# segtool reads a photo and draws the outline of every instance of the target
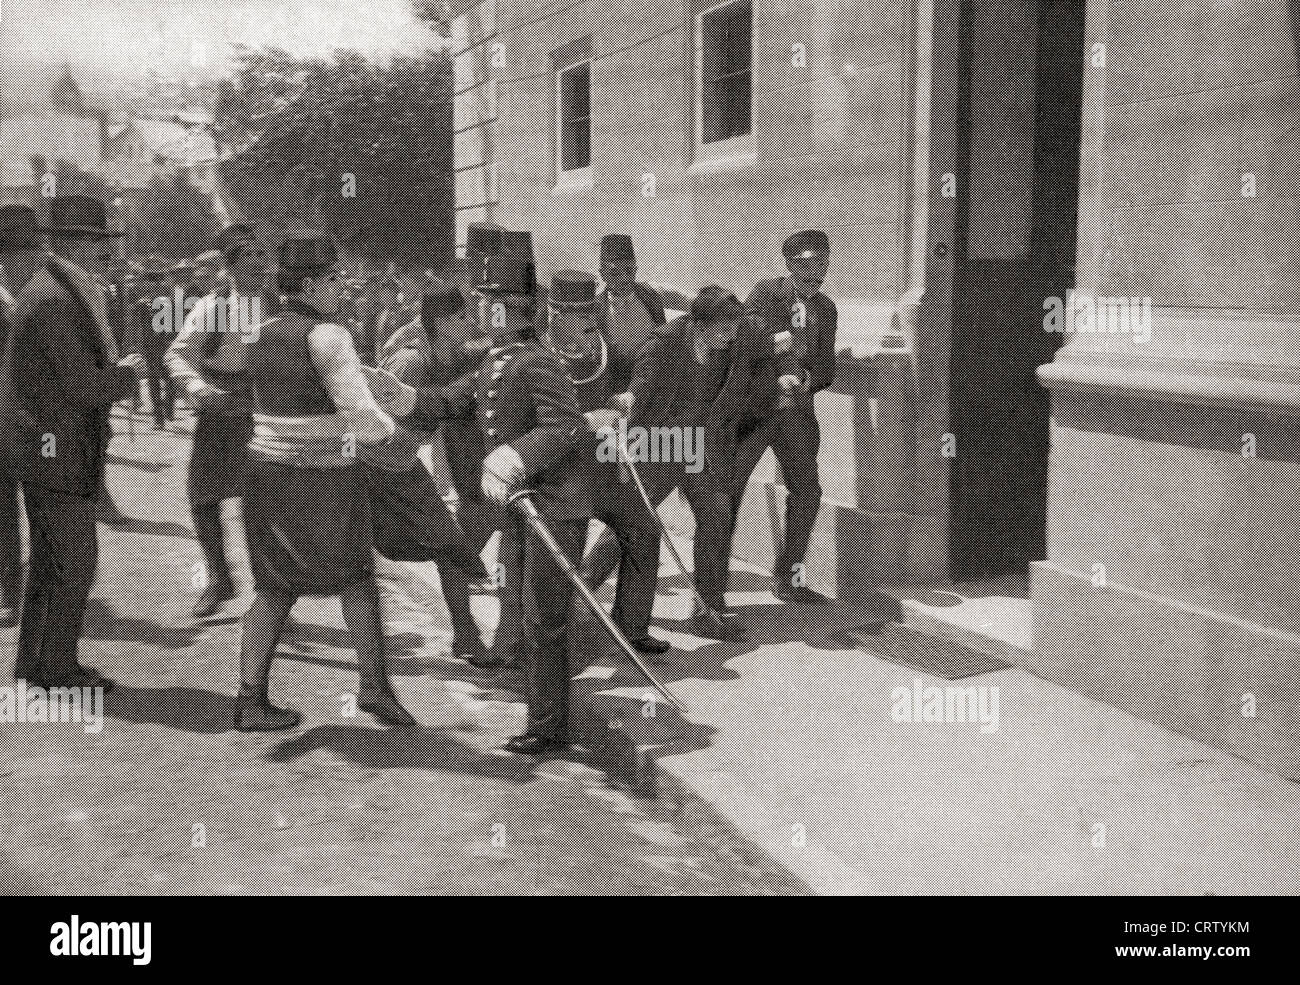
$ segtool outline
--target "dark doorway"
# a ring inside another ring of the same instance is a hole
[[[962,0],[957,184],[962,209],[956,244],[951,361],[950,420],[956,442],[951,471],[950,577],[958,583],[1023,573],[1030,561],[1044,558],[1050,402],[1034,375],[1038,366],[1050,361],[1063,338],[1044,329],[1043,304],[1047,297],[1065,298],[1074,281],[1076,243],[1085,4],[1074,0]]]

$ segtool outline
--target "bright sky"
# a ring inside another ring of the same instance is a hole
[[[207,59],[209,69],[220,74],[228,63],[231,42],[278,46],[297,54],[320,54],[337,47],[350,47],[372,56],[416,51],[435,43],[435,36],[412,14],[412,0],[0,0],[0,74],[6,62],[70,62],[73,67],[139,76],[144,65],[153,65],[166,75],[189,67],[199,45],[198,57]]]

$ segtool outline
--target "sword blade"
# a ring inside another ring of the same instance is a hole
[[[574,565],[565,554],[531,499],[525,491],[513,495],[510,500],[552,556],[557,565],[569,580],[605,630],[651,685],[678,711],[686,714],[687,708],[650,670],[587,585]]]

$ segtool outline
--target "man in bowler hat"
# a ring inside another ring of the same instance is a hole
[[[52,199],[49,225],[54,253],[39,267],[23,291],[10,348],[15,419],[14,471],[22,483],[30,530],[30,570],[21,619],[16,675],[40,686],[111,687],[113,682],[78,662],[78,644],[85,606],[94,580],[98,554],[96,508],[103,480],[111,404],[133,393],[146,364],[139,354],[120,357],[108,317],[104,278],[114,255],[112,241],[123,234],[109,227],[104,203],[84,196],[69,196]]]

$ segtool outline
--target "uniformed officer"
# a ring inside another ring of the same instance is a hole
[[[806,587],[803,565],[806,551],[820,508],[822,491],[817,470],[820,434],[812,397],[833,383],[836,367],[837,307],[821,290],[829,264],[830,241],[824,232],[809,229],[790,236],[782,245],[789,275],[760,282],[745,299],[745,312],[763,327],[763,338],[776,367],[777,400],[758,418],[749,433],[740,435],[732,492],[737,510],[750,476],[765,450],[771,446],[779,463],[787,492],[784,544],[778,545],[773,591],[782,602],[823,602],[826,598]]]
[[[521,324],[513,320],[503,296],[488,295],[488,322],[503,329],[478,370],[442,391],[423,391],[417,412],[438,417],[476,415],[489,450],[482,466],[482,490],[488,501],[502,507],[514,490],[533,489],[533,500],[567,558],[576,564],[580,558],[591,513],[591,496],[582,456],[593,429],[613,421],[612,411],[584,419],[565,361],[552,350],[571,351],[582,342],[573,333],[574,322],[562,319],[552,326],[551,348],[506,327]],[[569,687],[568,620],[573,590],[547,549],[513,510],[502,514],[502,543],[499,555],[505,567],[503,607],[507,596],[522,610],[523,654],[526,664],[527,731],[506,743],[506,748],[516,753],[539,754],[568,745],[568,695]],[[485,254],[483,285],[505,286],[503,254]],[[571,296],[563,275],[558,275],[551,289],[563,299]]]
[[[593,514],[612,531],[619,544],[617,590],[611,615],[631,644],[651,657],[663,656],[672,646],[650,635],[649,630],[658,575],[659,533],[657,524],[632,482],[626,480],[617,461],[598,454],[595,441],[590,442],[584,464],[593,492]],[[599,328],[596,312],[596,283],[591,274],[564,270],[553,277],[543,335],[544,344],[562,358],[574,383],[580,409],[587,413],[620,404],[622,380],[616,380],[611,370],[614,360],[612,344]],[[598,584],[596,575],[586,572],[590,584]],[[562,339],[571,340],[568,346],[560,344]]]
[[[266,290],[268,254],[250,226],[236,223],[221,232],[216,241],[226,269],[222,291],[203,298],[193,309],[165,357],[173,382],[197,410],[187,485],[195,531],[206,561],[206,582],[192,612],[195,618],[208,618],[236,595],[225,552],[220,510],[224,499],[242,497],[247,473],[247,445],[253,435],[252,390],[246,373],[247,345],[256,340],[261,320],[273,316],[279,300]]]

